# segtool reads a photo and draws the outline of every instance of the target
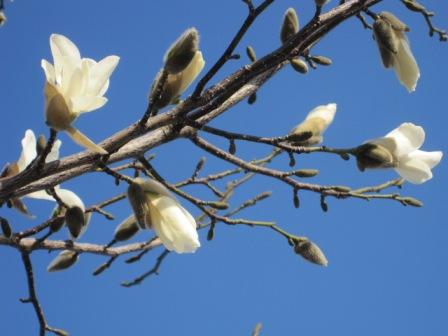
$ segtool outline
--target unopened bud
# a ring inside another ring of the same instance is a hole
[[[403,204],[412,206],[417,207],[422,207],[423,205],[423,204],[420,200],[410,197],[406,197],[402,199],[401,200],[401,201]]]
[[[86,225],[86,221],[85,216],[83,211],[80,207],[74,206],[75,207],[68,208],[65,214],[65,221],[68,229],[72,237],[75,239],[79,237],[82,231],[84,226]]]
[[[251,46],[247,46],[246,51],[248,57],[251,62],[256,62],[257,59],[256,54],[254,50]]]
[[[381,18],[379,18],[374,21],[373,28],[374,36],[379,48],[381,57],[383,64],[386,68],[393,66],[393,62],[394,54],[397,54],[400,42],[392,28],[390,24]]]
[[[312,56],[310,57],[312,61],[320,65],[327,66],[331,65],[332,64],[332,60],[330,58],[323,56]]]
[[[125,241],[131,238],[139,231],[139,227],[137,223],[136,217],[133,215],[131,215],[118,225],[115,231],[114,236],[115,240],[118,241]]]
[[[147,201],[148,203],[147,197],[140,183],[133,183],[128,186],[127,195],[135,216],[137,222],[141,229],[146,229],[146,218],[148,213],[147,208]]]
[[[327,212],[328,212],[328,205],[325,200],[325,196],[321,195],[320,200],[320,204],[322,211]]]
[[[40,135],[37,140],[36,145],[36,150],[38,155],[40,155],[44,150],[46,146],[46,139],[44,135]]]
[[[294,175],[298,177],[307,178],[313,177],[319,174],[319,170],[313,169],[302,169],[294,172]]]
[[[326,257],[322,251],[317,245],[310,241],[305,239],[302,239],[295,242],[294,251],[305,259],[315,264],[326,266],[328,265],[328,261]]]
[[[165,63],[165,69],[168,73],[172,74],[176,74],[184,70],[190,63],[198,50],[199,38],[198,31],[194,28],[190,28],[183,33],[171,46],[168,50],[166,54],[164,59]]]
[[[47,82],[45,86],[44,92],[46,99],[46,124],[55,130],[67,130],[70,128],[71,124],[76,117],[76,114],[70,112],[70,110],[63,96],[57,91],[56,87],[51,84]]]
[[[52,219],[51,223],[49,227],[51,232],[57,232],[61,229],[65,222],[65,217],[58,217],[60,216],[52,218]]]
[[[78,259],[79,254],[77,252],[73,251],[65,250],[58,254],[58,256],[51,262],[47,268],[47,272],[52,272],[64,270],[70,267],[75,264]]]
[[[344,186],[336,186],[332,188],[334,189],[333,190],[337,191],[338,192],[344,192],[344,193],[352,191],[351,190],[351,188]]]
[[[214,239],[214,226],[212,227],[211,225],[207,233],[207,240],[210,241]]]
[[[289,39],[297,33],[299,29],[299,22],[298,17],[294,8],[288,8],[284,15],[283,23],[282,24],[280,34],[280,38],[283,44],[287,42],[288,38]]]
[[[247,101],[249,105],[251,105],[255,103],[257,98],[256,92],[253,93],[249,96]]]
[[[290,61],[290,63],[291,65],[294,70],[302,74],[304,74],[308,72],[308,66],[306,63],[306,62],[299,58],[295,58]]]
[[[394,30],[406,32],[410,30],[408,26],[396,17],[396,16],[389,12],[383,11],[384,12],[380,12],[379,15],[380,17],[388,22]]]
[[[371,143],[367,143],[360,146],[356,149],[354,153],[357,159],[357,165],[360,171],[364,171],[365,169],[382,168],[387,168],[394,167],[395,163],[395,159],[390,151],[384,147],[376,144]]]
[[[414,0],[401,0],[401,1],[409,10],[417,12],[422,12],[426,10],[425,7],[416,1]]]
[[[6,238],[10,238],[12,234],[12,230],[10,225],[8,221],[4,218],[0,217],[0,223],[3,234]]]
[[[325,5],[325,4],[329,2],[329,0],[315,0],[315,2],[316,6],[321,7]]]
[[[299,208],[300,206],[300,200],[298,194],[298,189],[294,189],[293,192],[293,203],[295,208]]]
[[[7,20],[6,16],[3,11],[0,11],[0,26],[4,25],[5,24]]]

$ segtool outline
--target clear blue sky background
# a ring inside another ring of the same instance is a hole
[[[396,202],[328,199],[329,213],[320,211],[318,195],[303,192],[299,211],[293,207],[290,188],[266,178],[256,178],[235,194],[234,205],[265,190],[274,191],[271,199],[241,214],[248,218],[273,220],[290,232],[310,237],[324,250],[329,260],[328,269],[309,264],[295,254],[282,238],[267,230],[218,225],[214,242],[206,242],[204,231],[200,233],[202,246],[195,255],[168,255],[158,276],[150,278],[140,286],[126,289],[119,285],[152,267],[159,250],[150,253],[139,264],[127,265],[120,258],[112,268],[97,278],[90,274],[105,258],[83,255],[77,265],[65,272],[48,274],[45,268],[55,255],[42,252],[33,253],[37,290],[50,324],[68,330],[71,335],[249,335],[257,322],[263,323],[262,335],[447,335],[448,271],[448,227],[446,218],[448,170],[446,157],[434,171],[434,179],[420,186],[406,184],[401,192],[421,199],[426,206],[420,209],[405,207]],[[43,94],[44,74],[40,67],[41,58],[51,60],[48,37],[55,32],[66,35],[78,45],[83,56],[98,59],[113,53],[122,57],[107,94],[109,102],[103,109],[78,119],[77,126],[97,142],[138,119],[145,109],[147,92],[167,47],[186,28],[196,26],[201,33],[201,46],[208,68],[214,63],[245,17],[246,9],[242,1],[86,1],[17,1],[6,4],[7,24],[0,29],[0,97],[2,104],[0,143],[2,164],[16,160],[20,152],[20,140],[27,128],[47,133],[43,117]],[[448,151],[446,139],[447,113],[446,109],[447,45],[429,37],[423,18],[404,9],[398,1],[385,1],[374,10],[389,9],[411,26],[410,38],[422,75],[415,93],[409,94],[397,81],[393,72],[383,70],[371,32],[364,30],[356,18],[344,23],[321,41],[313,52],[331,57],[334,64],[302,76],[287,67],[260,90],[256,104],[251,107],[244,102],[212,123],[215,127],[270,136],[286,134],[313,106],[335,102],[339,105],[334,123],[325,134],[325,144],[336,147],[348,147],[385,134],[406,120],[422,125],[428,134],[423,149]],[[0,246],[0,314],[1,334],[7,336],[37,335],[37,321],[32,306],[20,304],[18,298],[27,296],[25,275],[18,251]],[[242,54],[241,60],[229,62],[216,79],[223,78],[248,62],[243,51],[250,43],[261,57],[279,46],[279,27],[283,13],[290,6],[295,7],[303,23],[312,17],[312,0],[275,2],[250,30],[237,51]],[[377,184],[396,177],[393,171],[358,172],[354,160],[345,162],[334,156],[318,154],[297,158],[298,167],[320,169],[321,173],[313,182],[327,184],[344,184],[356,187]],[[185,140],[156,149],[155,167],[172,182],[190,175],[201,153]],[[91,174],[63,185],[79,194],[87,205],[99,202],[108,195],[123,192],[125,185],[117,187],[107,175]],[[114,223],[95,215],[82,241],[105,243],[110,240],[115,226],[131,212],[128,204],[124,202],[110,209],[116,216]],[[44,221],[54,206],[49,202],[27,200],[27,204],[38,219],[31,221],[3,207],[0,213],[8,218],[17,231]],[[428,8],[437,11],[434,23],[448,28],[448,6],[445,1],[424,1]],[[269,152],[268,147],[240,144],[237,153],[248,160]],[[81,150],[62,133],[62,157]],[[216,172],[229,166],[211,158],[204,172]],[[288,170],[287,157],[281,156],[274,166]],[[202,198],[211,198],[210,193],[194,190]],[[143,232],[136,240],[148,239],[150,232]],[[185,205],[195,216],[198,211],[185,201]],[[211,139],[217,144],[227,146],[220,139]],[[66,239],[66,231],[55,238]]]

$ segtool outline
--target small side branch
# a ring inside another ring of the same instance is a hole
[[[66,336],[69,334],[63,330],[51,327],[47,323],[42,309],[36,293],[34,275],[32,264],[30,257],[29,252],[25,251],[21,251],[22,260],[24,265],[27,277],[28,288],[29,292],[29,297],[25,299],[20,299],[21,302],[26,303],[31,303],[33,306],[37,316],[39,323],[39,336],[45,336],[46,331],[49,331],[59,336]]]

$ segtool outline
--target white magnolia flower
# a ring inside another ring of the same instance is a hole
[[[387,68],[394,68],[397,76],[401,84],[406,87],[409,92],[415,91],[418,80],[420,76],[420,70],[410,48],[405,32],[409,31],[408,27],[391,13],[387,12],[380,12],[373,26],[374,37],[379,49],[383,64]]]
[[[19,158],[17,162],[17,173],[24,171],[28,166],[37,156],[37,144],[35,134],[31,129],[26,130],[24,138],[21,141],[22,147],[22,151]],[[59,157],[59,149],[61,145],[61,141],[56,139],[50,152],[47,156],[45,162],[49,162],[57,160]],[[54,201],[53,197],[46,193],[46,192],[42,190],[27,194],[24,196],[31,198],[47,200]]]
[[[441,161],[443,154],[441,151],[426,152],[418,149],[423,145],[425,138],[425,133],[422,127],[409,123],[404,123],[383,137],[367,142],[367,145],[372,144],[386,155],[377,156],[373,159],[377,160],[376,168],[393,167],[401,177],[414,184],[421,184],[432,178],[433,175],[431,169],[437,165]],[[381,157],[387,157],[390,153],[390,159],[381,162]],[[365,168],[375,168],[371,166]],[[366,146],[366,144],[360,147]]]
[[[52,34],[50,38],[50,44],[54,65],[43,59],[41,64],[46,76],[45,96],[46,100],[46,122],[52,129],[67,131],[74,141],[86,148],[104,154],[108,154],[105,150],[95,144],[71,125],[81,114],[95,110],[103,106],[108,100],[104,97],[109,85],[109,78],[119,62],[119,56],[108,56],[98,62],[88,58],[81,58],[80,53],[75,44],[63,35]]]
[[[303,145],[313,145],[319,143],[323,141],[323,134],[328,127],[332,122],[334,118],[337,108],[337,104],[331,102],[330,104],[318,106],[311,111],[310,111],[305,120],[293,129],[290,134],[293,135],[297,135],[298,139],[298,144]],[[299,140],[304,133],[305,132],[311,132],[312,135],[304,141]],[[294,142],[296,140],[293,138],[289,139]]]
[[[197,226],[195,221],[191,214],[181,206],[170,192],[161,184],[153,180],[134,179],[135,183],[131,185],[128,190],[128,197],[137,219],[139,225],[143,228],[153,229],[164,245],[170,251],[174,250],[178,253],[190,253],[195,252],[200,245],[196,228]]]

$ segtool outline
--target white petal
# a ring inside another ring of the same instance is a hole
[[[405,37],[401,37],[398,52],[395,57],[394,66],[396,74],[401,84],[405,86],[410,93],[416,90],[417,82],[420,76],[420,71],[417,63],[410,49],[408,42]]]
[[[53,145],[52,149],[48,155],[47,156],[45,162],[49,162],[54,161],[59,159],[59,151],[61,144],[62,144],[60,140],[56,140]]]
[[[107,90],[109,78],[111,76],[119,61],[119,56],[109,56],[100,61],[96,65],[92,67],[89,77],[89,83],[87,91],[87,94],[94,96],[98,95],[102,95],[106,92],[104,88]]]
[[[311,119],[314,118],[319,118],[323,119],[326,123],[326,127],[331,124],[334,118],[337,108],[337,104],[335,103],[330,103],[330,104],[318,106],[308,113],[308,114],[305,120]]]
[[[172,198],[165,196],[149,196],[151,200],[150,211],[152,223],[154,229],[157,235],[168,250],[173,250],[179,253],[190,253],[195,252],[200,245],[196,228],[192,226],[191,216],[186,215],[185,210]]]
[[[77,69],[74,69],[73,73],[69,81],[67,81],[67,84],[65,93],[63,94],[66,101],[70,101],[71,96],[72,97],[80,96],[83,94],[88,78],[85,77],[81,69],[79,68],[75,68]]]
[[[179,92],[178,94],[181,95],[195,79],[199,74],[202,70],[205,65],[205,61],[204,60],[201,52],[197,51],[195,55],[189,65],[180,73],[181,75],[181,82]]]
[[[75,66],[76,66],[80,63],[81,59],[79,51],[75,44],[63,35],[55,34],[50,35],[50,46],[52,53],[54,61],[56,80],[60,81],[64,75],[65,76],[71,77],[71,72]],[[67,69],[67,64],[72,65]]]
[[[80,197],[70,190],[64,189],[58,189],[60,190],[56,190],[56,193],[62,201],[65,204],[69,207],[78,207],[85,211],[85,206],[83,202],[80,198]]]
[[[417,150],[410,153],[406,156],[410,159],[414,159],[419,160],[427,164],[431,169],[437,165],[438,165],[441,160],[444,154],[440,151],[434,151],[430,152],[418,150]]]
[[[47,61],[43,59],[41,61],[41,67],[43,68],[46,78],[47,82],[48,82],[54,85],[56,80],[55,74],[55,70],[53,65]]]
[[[25,195],[25,197],[36,199],[52,201],[55,201],[55,199],[45,191],[44,190],[40,190],[40,191],[33,192]]]
[[[408,181],[415,184],[419,184],[423,183],[432,178],[432,174],[431,170],[428,165],[424,162],[420,160],[416,159],[412,159],[404,162],[400,162],[398,167],[395,168],[399,175]]]
[[[100,108],[107,103],[107,98],[103,97],[95,96],[96,97],[77,96],[79,97],[74,97],[70,98],[71,108],[72,106],[72,112],[78,114],[89,112],[90,112],[99,108]]]
[[[25,132],[25,135],[21,142],[22,146],[22,151],[19,159],[17,163],[19,170],[19,172],[23,171],[36,157],[37,156],[36,143],[36,139],[33,131],[29,129]]]
[[[400,157],[408,154],[420,148],[424,141],[425,137],[425,133],[422,127],[415,125],[411,123],[403,123],[397,128],[392,131],[385,136],[385,138],[392,138],[396,143],[397,148],[395,150],[394,155],[399,158]]]

